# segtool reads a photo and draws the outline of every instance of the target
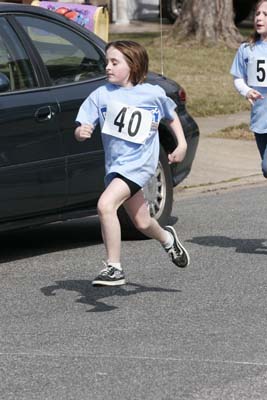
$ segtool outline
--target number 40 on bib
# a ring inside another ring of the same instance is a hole
[[[114,136],[131,142],[140,144],[144,142],[151,134],[152,121],[152,113],[147,110],[115,102],[111,103],[113,104],[108,105],[104,124],[102,129],[102,133]]]

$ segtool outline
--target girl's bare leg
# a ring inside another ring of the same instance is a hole
[[[146,203],[144,197],[142,190],[139,190],[134,196],[129,199],[124,203],[124,207],[127,213],[137,229],[150,238],[155,239],[162,243],[165,243],[169,235],[166,232],[159,224],[155,219],[151,217]]]
[[[148,208],[145,202],[144,196],[141,190],[123,204],[127,212],[137,229],[147,236],[154,239],[158,240],[163,246],[174,264],[179,267],[184,268],[189,265],[190,261],[189,255],[187,251],[180,241],[178,237],[174,228],[170,226],[166,226],[164,230],[155,219],[151,218]]]
[[[122,180],[118,178],[114,178],[102,194],[98,202],[98,214],[100,219],[102,235],[104,244],[106,249],[107,257],[108,262],[120,263],[121,241],[121,229],[119,220],[117,215],[117,211],[120,206],[129,198],[130,194],[130,190],[127,184]]]

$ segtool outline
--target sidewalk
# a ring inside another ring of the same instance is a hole
[[[265,183],[265,179],[262,177],[260,165],[260,158],[254,141],[235,140],[209,137],[209,135],[227,127],[236,126],[240,124],[249,122],[249,112],[241,112],[237,114],[202,118],[195,118],[200,130],[200,140],[195,159],[190,174],[176,189],[176,193],[197,191],[202,192],[226,188],[248,184],[261,183]]]

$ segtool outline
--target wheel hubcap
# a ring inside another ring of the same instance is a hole
[[[173,14],[178,17],[179,15],[180,17],[182,6],[182,1],[180,0],[176,1],[178,0],[172,0],[171,3],[171,9]]]
[[[163,169],[161,163],[159,163],[155,174],[145,186],[143,189],[144,196],[147,202],[150,213],[151,216],[157,219],[159,219],[164,209],[165,204],[166,200],[166,181]]]

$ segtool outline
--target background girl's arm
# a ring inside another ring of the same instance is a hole
[[[243,78],[234,77],[234,85],[237,91],[243,96],[247,98],[251,105],[253,105],[255,101],[259,99],[263,99],[263,97],[261,94],[261,93],[254,89],[251,89],[245,82]]]

